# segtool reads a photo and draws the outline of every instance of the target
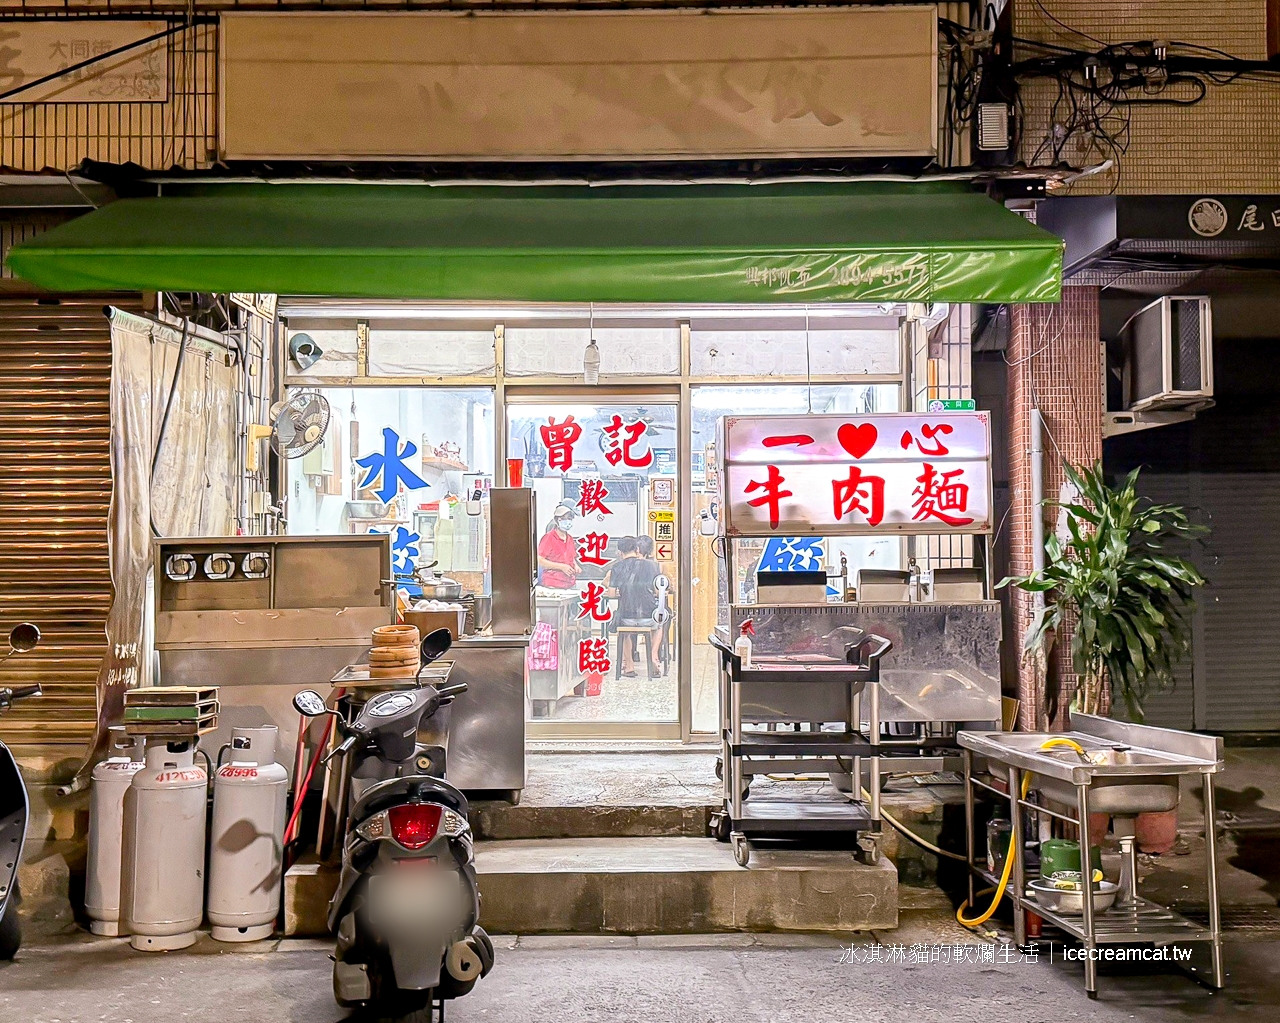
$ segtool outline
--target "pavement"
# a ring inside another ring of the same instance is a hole
[[[978,949],[979,938],[956,926],[928,875],[900,888],[900,927],[892,931],[823,935],[747,933],[633,937],[569,935],[501,937],[496,970],[470,995],[448,1007],[452,1021],[690,1021],[694,1023],[781,1023],[882,1020],[1054,1023],[1079,1019],[1161,1023],[1229,1016],[1250,1021],[1280,1018],[1280,748],[1228,749],[1226,771],[1219,776],[1220,876],[1224,906],[1228,989],[1212,994],[1176,967],[1100,967],[1100,998],[1088,1001],[1081,985],[1082,968],[1042,951],[1037,961],[1006,961]],[[347,1018],[332,1002],[327,941],[283,940],[229,947],[204,938],[190,950],[156,955],[132,951],[125,940],[92,938],[73,925],[64,893],[54,913],[29,904],[30,942],[12,964],[0,964],[0,1023],[224,1023],[228,1019],[336,1023]],[[714,751],[637,743],[605,755],[573,757],[563,747],[531,750],[530,787],[519,810],[544,813],[562,808],[652,816],[655,803],[684,814],[678,834],[699,834],[701,821],[684,819],[715,801]],[[1204,905],[1204,844],[1198,792],[1188,790],[1181,806],[1181,843],[1174,853],[1142,860],[1144,893],[1193,912]],[[957,838],[952,792],[899,782],[887,801],[949,845]]]
[[[1228,943],[1229,987],[1215,995],[1173,967],[1146,973],[1103,967],[1097,1001],[1085,998],[1080,965],[1023,960],[1014,950],[1007,958],[995,948],[984,958],[978,940],[939,914],[907,914],[895,931],[833,935],[734,934],[637,937],[569,936],[498,937],[495,970],[471,994],[449,1005],[446,1017],[456,1023],[582,1023],[676,1020],[692,1023],[800,1023],[980,1020],[984,1023],[1163,1022],[1223,1017],[1262,1021],[1280,1017],[1280,941]],[[227,947],[205,938],[187,951],[155,954],[132,951],[124,939],[94,939],[80,933],[25,948],[11,964],[0,965],[0,1020],[28,1023],[224,1023],[231,1018],[266,1023],[335,1023],[350,1018],[331,1001],[329,943],[294,939]]]

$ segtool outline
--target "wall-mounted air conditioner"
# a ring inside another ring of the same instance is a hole
[[[1125,353],[1124,382],[1125,407],[1134,412],[1168,410],[1194,411],[1213,405],[1213,377],[1212,322],[1210,300],[1207,296],[1165,296],[1142,308],[1129,319],[1120,333]]]

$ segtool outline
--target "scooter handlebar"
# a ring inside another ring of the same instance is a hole
[[[327,765],[332,758],[340,754],[344,754],[352,748],[357,743],[357,736],[352,735],[324,756],[321,761],[321,765]]]
[[[43,696],[41,685],[37,683],[33,685],[13,688],[10,697],[11,700],[17,700],[32,697]]]

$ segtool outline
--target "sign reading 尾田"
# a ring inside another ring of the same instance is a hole
[[[721,505],[727,535],[754,536],[813,534],[823,535],[986,533],[992,529],[989,420],[985,412],[946,412],[919,414],[728,417],[721,420],[718,450],[722,452]]]

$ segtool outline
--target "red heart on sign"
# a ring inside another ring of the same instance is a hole
[[[878,437],[878,430],[871,422],[858,425],[847,423],[839,428],[837,434],[838,441],[845,450],[856,459],[863,457],[872,449]]]

